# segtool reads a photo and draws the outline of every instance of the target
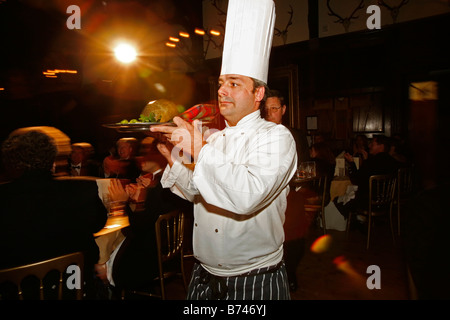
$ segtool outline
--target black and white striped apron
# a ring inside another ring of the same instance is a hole
[[[224,277],[215,276],[206,271],[199,263],[195,263],[192,273],[191,279],[188,290],[187,300],[290,300],[290,295],[286,270],[284,262],[282,261],[275,266],[256,269],[238,276]]]

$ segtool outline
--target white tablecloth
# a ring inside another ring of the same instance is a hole
[[[345,231],[346,227],[347,221],[343,216],[338,210],[332,201],[325,207],[325,216],[326,228],[328,229],[332,229],[340,231]]]

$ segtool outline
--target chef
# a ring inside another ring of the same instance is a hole
[[[194,203],[193,249],[196,260],[187,299],[290,299],[287,276],[283,260],[284,223],[289,181],[296,170],[297,157],[295,141],[287,128],[261,119],[259,107],[267,89],[268,66],[275,21],[275,6],[273,0],[230,0],[228,6],[222,66],[219,80],[218,99],[220,111],[226,122],[225,128],[206,137],[202,134],[197,120],[191,124],[178,117],[173,118],[177,127],[162,126],[152,127],[151,131],[164,133],[173,142],[173,151],[164,144],[159,144],[158,149],[169,160],[161,181],[163,186]],[[193,168],[182,163],[182,159],[177,156],[180,150],[189,152],[195,164]]]

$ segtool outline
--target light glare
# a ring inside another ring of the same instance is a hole
[[[205,34],[205,31],[201,29],[197,28],[196,27],[195,32],[196,34],[203,35]]]
[[[124,63],[129,63],[135,60],[137,54],[135,49],[131,46],[127,44],[119,44],[114,50],[115,55],[118,60]]]

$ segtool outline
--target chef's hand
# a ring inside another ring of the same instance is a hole
[[[162,144],[158,144],[158,149],[168,161],[170,166],[172,165],[175,159],[180,159],[180,151],[184,156],[188,155],[196,162],[201,149],[207,142],[203,139],[203,134],[198,128],[199,124],[199,120],[195,120],[192,124],[184,120],[179,117],[175,117],[173,120],[177,127],[160,125],[161,126],[154,126],[149,129],[153,132],[158,132],[163,133],[165,137],[167,137],[169,142],[174,146],[173,151],[166,145]],[[168,157],[168,153],[170,153],[171,157]]]

